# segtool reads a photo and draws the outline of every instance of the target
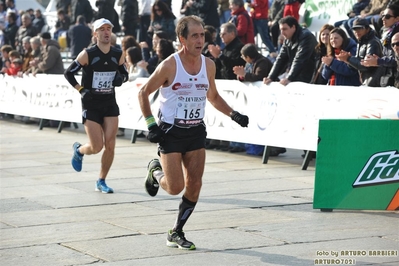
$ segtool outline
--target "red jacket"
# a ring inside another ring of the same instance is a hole
[[[269,5],[268,0],[254,0],[252,4],[251,5],[252,9],[251,10],[251,17],[255,19],[268,19],[268,11]]]
[[[7,72],[5,72],[9,75],[10,75],[14,76],[18,74],[18,72],[22,70],[22,66],[20,63],[17,67],[13,62],[9,68],[7,68]]]
[[[231,12],[232,16],[229,22],[234,23],[237,29],[237,36],[241,41],[241,42],[245,44],[250,43],[255,43],[254,28],[252,20],[248,13],[243,6],[235,11]]]

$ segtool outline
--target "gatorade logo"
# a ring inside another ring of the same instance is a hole
[[[390,183],[395,182],[399,182],[399,155],[398,151],[394,150],[393,151],[379,152],[370,157],[366,164],[355,181],[352,186],[357,187],[369,185],[374,185]]]

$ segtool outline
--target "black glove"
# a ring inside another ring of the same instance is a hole
[[[113,81],[112,84],[114,87],[119,86],[121,86],[126,80],[127,82],[127,78],[126,75],[121,74],[119,71],[117,71]]]
[[[233,111],[230,116],[232,120],[239,124],[242,127],[248,127],[249,120],[248,116],[240,114],[239,112],[235,111]]]
[[[149,132],[147,136],[147,138],[150,142],[155,143],[160,143],[164,141],[164,136],[165,134],[163,130],[161,130],[159,126],[155,124],[149,128]]]
[[[91,93],[89,89],[84,89],[84,88],[80,90],[81,97],[82,101],[84,104],[92,100],[93,98]]]

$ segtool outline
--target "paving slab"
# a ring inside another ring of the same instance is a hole
[[[38,129],[36,125],[26,125],[16,121],[0,120],[0,265],[141,265],[208,265],[213,266],[256,265],[314,265],[320,259],[356,259],[356,265],[399,265],[399,234],[398,211],[336,210],[326,213],[312,207],[315,166],[314,159],[306,171],[301,170],[303,151],[288,149],[284,155],[269,158],[268,164],[261,164],[261,156],[255,156],[208,150],[200,200],[185,227],[186,236],[196,244],[198,250],[190,252],[166,247],[166,233],[174,224],[181,195],[170,196],[161,189],[156,197],[149,197],[144,190],[144,178],[148,161],[156,156],[156,145],[140,138],[133,145],[130,140],[131,130],[127,129],[125,138],[117,138],[115,159],[107,180],[116,193],[108,195],[93,191],[98,174],[101,155],[85,156],[82,172],[78,173],[71,168],[72,143],[76,141],[85,142],[87,138],[81,125],[78,129],[68,128],[59,133],[53,128]],[[366,256],[331,255],[341,251],[366,251]],[[369,251],[393,251],[395,255],[375,256],[369,255]]]

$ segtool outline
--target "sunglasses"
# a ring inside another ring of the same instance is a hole
[[[156,12],[161,11],[160,9],[154,8],[155,13]]]
[[[385,14],[381,16],[383,20],[384,19],[389,20],[390,19],[394,17],[394,16],[389,14]]]
[[[395,46],[399,46],[399,42],[394,42],[396,43],[391,43],[392,48],[395,48]]]

